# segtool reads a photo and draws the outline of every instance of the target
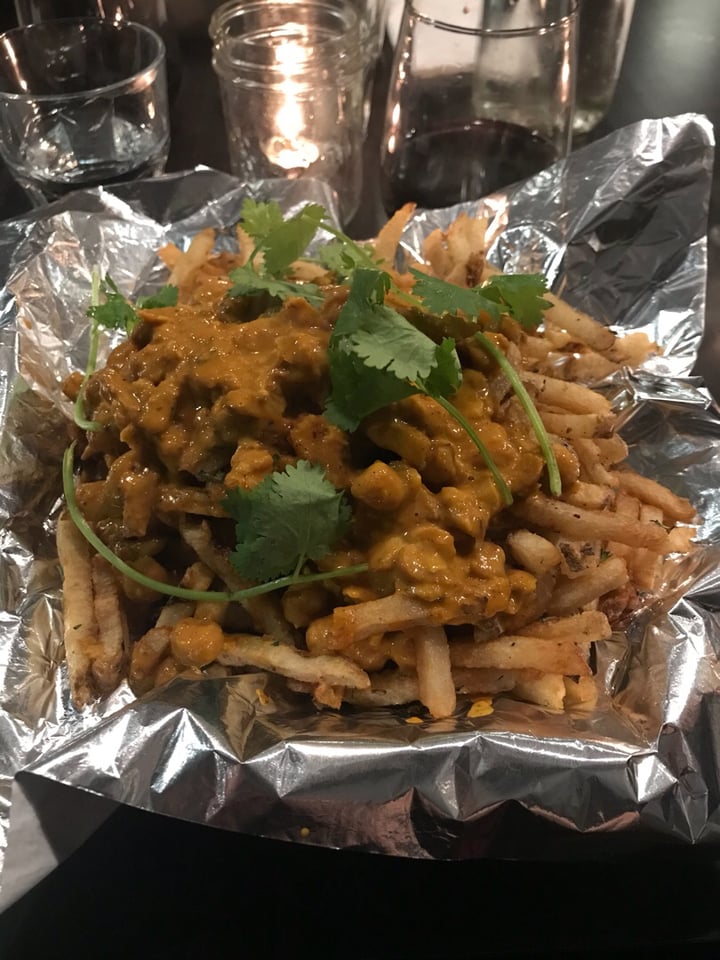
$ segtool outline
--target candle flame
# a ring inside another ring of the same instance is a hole
[[[307,59],[307,54],[301,44],[285,41],[275,49],[276,63],[283,68],[286,78],[280,86],[283,101],[275,116],[275,123],[278,133],[270,140],[267,150],[268,158],[277,165],[288,171],[306,169],[320,157],[318,146],[302,135],[306,125],[304,112],[299,99],[300,85],[292,78],[303,69]]]

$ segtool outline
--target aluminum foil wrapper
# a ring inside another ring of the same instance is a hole
[[[518,186],[462,209],[491,218],[492,259],[507,270],[543,270],[563,297],[622,330],[645,330],[665,348],[641,370],[616,376],[608,388],[621,410],[633,465],[691,499],[703,518],[700,549],[681,564],[655,604],[635,619],[628,633],[597,646],[599,701],[595,712],[558,714],[501,697],[490,716],[470,720],[463,704],[451,720],[407,724],[413,708],[317,712],[309,699],[289,692],[280,678],[255,673],[227,680],[177,681],[136,702],[124,685],[108,701],[79,713],[70,706],[61,637],[60,580],[53,537],[68,412],[60,387],[67,373],[85,366],[88,330],[84,315],[93,267],[109,271],[124,291],[140,293],[161,282],[155,251],[167,240],[185,244],[200,227],[233,225],[243,196],[276,197],[287,210],[312,199],[334,206],[324,186],[305,182],[242,185],[227,175],[204,169],[107,191],[84,192],[0,228],[0,250],[5,286],[0,298],[0,564],[0,775],[0,813],[7,828],[12,778],[16,775],[6,881],[17,868],[35,830],[50,830],[50,784],[65,784],[65,809],[84,809],[90,795],[248,834],[421,858],[582,855],[592,834],[598,850],[636,842],[694,844],[720,841],[720,671],[716,654],[720,643],[720,423],[710,394],[691,374],[702,336],[706,261],[705,232],[713,153],[712,129],[704,117],[687,116],[638,123],[592,145]],[[429,229],[450,223],[459,209],[418,212],[403,241],[415,252]]]

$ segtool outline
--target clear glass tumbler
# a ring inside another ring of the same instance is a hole
[[[209,26],[213,45],[213,66],[219,78],[232,172],[243,180],[314,177],[328,182],[338,194],[341,216],[346,223],[358,208],[362,178],[362,145],[364,133],[363,96],[367,50],[352,3],[340,5],[313,0],[255,1],[226,3],[216,11]]]
[[[131,180],[162,173],[169,148],[169,129],[164,46],[158,34],[138,24],[83,18],[51,21],[10,30],[0,36],[0,154],[33,203],[39,204],[59,198],[71,190]]]
[[[533,174],[570,151],[574,99],[576,0],[406,0],[396,51],[387,106],[381,158],[383,203],[389,213],[411,200],[425,207],[440,207],[477,198]]]
[[[575,111],[573,129],[576,135],[586,135],[603,119],[613,98],[622,63],[636,0],[581,0],[578,23],[578,57]]]

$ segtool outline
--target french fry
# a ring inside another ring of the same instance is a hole
[[[515,683],[512,691],[513,695],[527,702],[539,705],[552,710],[558,711],[563,709],[566,692],[564,677],[556,673],[543,672],[532,669],[519,669],[514,672]]]
[[[566,709],[581,709],[587,711],[594,709],[598,698],[597,680],[592,677],[564,677],[565,693],[564,705]]]
[[[616,339],[612,331],[581,311],[577,310],[550,292],[544,296],[552,305],[545,313],[545,323],[559,327],[567,332],[575,339],[587,345],[597,351],[602,352],[613,347]]]
[[[80,533],[71,518],[64,514],[58,520],[56,538],[59,559],[63,574],[63,603],[65,655],[68,667],[72,697],[77,707],[84,707],[96,697],[92,676],[92,653],[98,641],[98,628],[93,600],[92,581],[92,568],[88,543]]]
[[[591,510],[606,510],[613,505],[615,498],[615,492],[613,488],[600,483],[589,483],[582,481],[577,481],[564,491],[563,498],[568,503]]]
[[[435,625],[431,609],[428,605],[399,594],[394,594],[387,597],[362,603],[336,608],[332,616],[332,649],[342,649],[355,641],[362,640],[379,633],[411,630],[419,627]]]
[[[376,707],[394,706],[408,703],[419,700],[419,688],[416,674],[405,673],[393,668],[371,674],[371,685],[364,689],[355,688],[346,691],[344,699],[348,702],[359,706]]]
[[[595,438],[593,442],[597,450],[599,462],[606,468],[621,462],[628,456],[628,446],[619,434],[614,434],[606,438]]]
[[[564,579],[558,583],[547,608],[549,615],[560,616],[574,612],[602,596],[624,585],[628,579],[627,566],[623,558],[613,557],[601,563],[591,571],[571,580]],[[571,675],[574,671],[560,671]]]
[[[607,617],[599,611],[585,611],[571,616],[549,618],[529,624],[518,630],[518,634],[536,637],[540,639],[571,639],[576,642],[594,642],[607,639],[613,634]]]
[[[668,545],[668,536],[663,527],[653,523],[634,522],[606,511],[592,511],[551,499],[541,494],[535,494],[513,507],[513,512],[522,519],[564,535],[569,539],[615,540],[630,546],[642,546],[665,553]]]
[[[129,681],[131,688],[136,695],[141,695],[152,689],[157,671],[170,652],[171,625],[163,625],[149,629],[135,644],[132,650],[129,674]]]
[[[127,620],[121,604],[117,583],[110,564],[102,557],[95,555],[92,559],[92,580],[93,600],[96,622],[99,626],[97,646],[91,657],[91,667],[95,689],[100,697],[112,692],[118,685],[122,677],[129,643]]]
[[[350,661],[338,655],[311,655],[281,643],[274,645],[272,636],[258,636],[247,634],[226,635],[226,641],[217,662],[227,666],[251,666],[277,673],[303,682],[320,683],[357,689],[368,689],[371,682],[366,672]]]
[[[500,670],[535,669],[540,671],[570,675],[588,675],[589,669],[586,661],[579,651],[575,643],[569,640],[553,640],[517,635],[519,636],[506,636],[493,640],[477,643],[473,641],[461,641],[453,643],[450,650],[453,667],[476,668],[489,668]]]
[[[192,275],[206,260],[212,251],[215,241],[215,232],[213,228],[205,228],[195,235],[187,250],[183,252],[173,265],[172,272],[169,279],[169,283],[177,286],[183,296],[187,295]]]
[[[512,690],[515,684],[515,672],[507,670],[503,671],[486,668],[465,668],[455,667],[451,672],[456,689],[462,694],[473,695],[487,695],[492,696]]]
[[[442,627],[430,627],[415,631],[415,648],[419,695],[421,701],[428,709],[432,716],[438,718],[450,716],[454,712],[456,703],[455,688],[451,671],[450,655],[447,638]]]
[[[600,452],[596,439],[577,438],[572,442],[580,461],[583,478],[595,484],[611,487],[616,487],[618,483],[616,475],[607,470],[600,461]]]
[[[511,553],[516,561],[526,569],[537,576],[557,567],[562,562],[562,555],[557,546],[545,538],[522,528],[510,534],[506,540]]]
[[[571,413],[578,414],[595,414],[603,416],[611,415],[611,406],[608,400],[602,395],[582,385],[560,379],[523,370],[519,374],[522,381],[533,390],[537,402],[551,406],[560,407]]]
[[[617,471],[617,477],[621,489],[645,503],[658,507],[669,520],[686,522],[694,520],[695,515],[694,507],[684,498],[678,496],[668,489],[650,478],[642,476],[629,469],[625,469]]]
[[[403,232],[415,209],[415,203],[406,203],[394,213],[381,229],[374,241],[374,248],[378,257],[390,266],[394,264],[398,246]]]
[[[612,417],[605,414],[588,413],[580,414],[558,413],[547,411],[544,407],[539,407],[538,412],[548,432],[564,439],[590,438],[610,432],[612,425]]]

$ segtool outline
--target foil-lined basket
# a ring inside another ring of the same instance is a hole
[[[230,679],[179,680],[136,701],[125,685],[106,701],[77,712],[70,703],[62,646],[60,583],[53,527],[60,505],[60,467],[69,409],[60,389],[66,374],[85,365],[88,343],[87,307],[92,269],[110,272],[123,291],[135,295],[163,282],[156,251],[166,241],[185,245],[201,227],[233,228],[243,196],[277,199],[288,213],[310,200],[335,210],[334,198],[321,183],[277,181],[247,185],[207,168],[112,189],[79,193],[0,228],[0,343],[0,818],[3,847],[9,838],[4,884],[5,903],[17,896],[78,844],[118,802],[247,834],[420,858],[581,856],[594,835],[594,851],[647,843],[708,844],[720,841],[720,669],[717,654],[720,638],[720,420],[709,392],[691,374],[703,333],[706,256],[705,233],[713,154],[713,131],[704,117],[690,115],[638,123],[617,132],[506,192],[449,210],[417,212],[402,240],[415,253],[431,228],[448,225],[461,209],[488,218],[493,241],[489,258],[506,270],[544,271],[556,293],[621,331],[644,330],[665,349],[637,371],[618,374],[608,388],[620,410],[632,465],[692,500],[702,518],[699,548],[677,566],[672,581],[624,634],[597,645],[599,700],[595,711],[558,713],[500,697],[491,716],[471,719],[464,703],[450,720],[406,723],[418,707],[318,712],[308,698],[290,693],[281,678],[258,673]]]

